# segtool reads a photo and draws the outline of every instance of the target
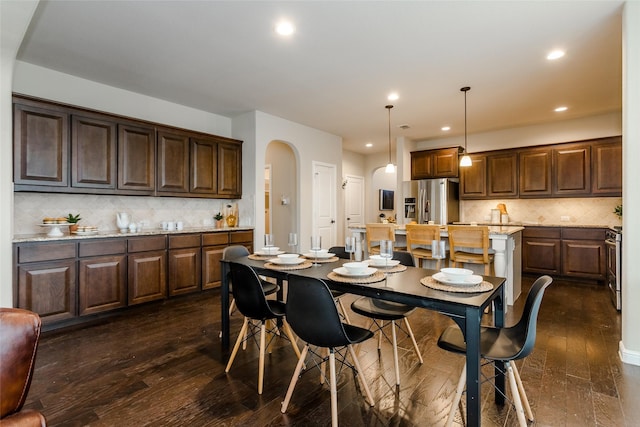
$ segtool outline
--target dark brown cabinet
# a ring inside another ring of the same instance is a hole
[[[125,190],[134,190],[152,194],[155,188],[155,165],[156,161],[155,150],[155,131],[153,128],[122,124],[118,124],[118,189]]]
[[[170,235],[168,239],[169,250],[168,255],[168,284],[169,296],[172,296],[200,291],[201,265],[201,239],[200,234],[187,234],[185,235]]]
[[[621,137],[605,138],[600,142],[593,144],[592,149],[592,186],[591,190],[593,195],[610,195],[619,196],[622,192],[622,150]]]
[[[165,298],[167,294],[166,279],[166,240],[165,236],[156,236],[152,237],[143,237],[128,239],[128,249],[129,253],[127,261],[128,267],[128,304],[133,305]]]
[[[218,187],[218,175],[217,171],[218,159],[218,144],[213,138],[192,138],[191,143],[191,185],[190,189],[191,193],[215,195]]]
[[[591,147],[587,144],[565,144],[560,147],[553,149],[553,169],[552,173],[553,181],[553,187],[552,191],[555,196],[564,196],[589,195],[591,192]]]
[[[524,227],[522,238],[522,271],[525,273],[536,273],[554,275],[560,274],[562,270],[561,261],[561,232],[560,228],[554,227]]]
[[[242,152],[240,144],[218,143],[218,194],[231,197],[239,197],[242,193]]]
[[[463,199],[483,199],[487,197],[487,156],[480,154],[470,155],[472,162],[472,166],[460,168],[460,197]]]
[[[487,196],[490,198],[514,198],[518,196],[518,164],[517,153],[511,151],[493,154],[487,156]]]
[[[189,176],[190,158],[189,135],[185,133],[174,132],[163,130],[157,132],[157,152],[158,156],[157,171],[157,191],[160,193],[185,193],[189,191]]]
[[[115,122],[93,118],[73,115],[71,125],[71,186],[79,188],[97,188],[114,190],[116,186],[117,162],[117,130]]]
[[[453,147],[451,148],[411,152],[411,179],[416,180],[420,179],[458,177],[459,170],[458,167],[458,158],[460,151],[460,147]]]
[[[220,261],[222,260],[224,248],[229,246],[229,233],[204,233],[202,236],[202,289],[210,289],[219,287],[221,283],[221,268]]]
[[[552,167],[551,169],[552,160],[551,149],[538,149],[522,150],[518,152],[519,172],[519,195],[521,198],[532,197],[550,197],[552,194]]]
[[[78,242],[79,257],[78,266],[78,290],[79,312],[80,316],[109,311],[127,306],[127,290],[126,239],[111,239],[110,240],[88,241]]]
[[[67,187],[69,183],[68,164],[69,142],[69,114],[62,110],[54,108],[44,108],[35,104],[14,104],[14,181],[15,185],[57,187]]]

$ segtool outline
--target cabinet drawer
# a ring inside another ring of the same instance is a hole
[[[239,231],[235,232],[230,232],[230,243],[237,243],[252,242],[253,240],[253,232],[251,231]]]
[[[526,227],[523,231],[523,238],[528,238],[532,237],[534,238],[538,238],[561,239],[561,229],[553,227]]]
[[[136,252],[140,252],[158,250],[162,250],[166,248],[166,240],[165,236],[156,236],[154,237],[148,237],[132,238],[128,239],[128,251],[131,253]]]
[[[18,246],[17,250],[18,254],[17,255],[18,263],[20,263],[59,260],[69,258],[76,258],[76,244],[69,242],[67,243],[44,243],[32,245]]]
[[[579,240],[592,240],[605,241],[605,229],[599,228],[562,228],[562,239]]]
[[[169,249],[174,249],[195,247],[199,247],[201,240],[200,234],[188,234],[186,235],[172,235],[168,237],[169,240],[168,245]]]
[[[87,257],[103,255],[124,254],[126,251],[126,239],[104,240],[100,240],[79,242],[78,247],[79,257]]]
[[[218,233],[207,233],[202,235],[202,246],[206,246],[225,245],[229,243],[229,232],[220,232]]]

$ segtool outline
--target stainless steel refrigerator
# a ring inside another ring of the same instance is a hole
[[[420,224],[432,221],[436,224],[450,224],[454,222],[458,222],[460,217],[459,210],[459,183],[457,179],[444,178],[415,181],[411,183],[411,198],[415,199],[416,222]]]

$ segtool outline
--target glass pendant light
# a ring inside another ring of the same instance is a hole
[[[467,93],[471,88],[467,86],[460,89],[460,91],[464,92],[465,105],[464,112],[464,152],[462,157],[460,161],[460,167],[468,167],[472,166],[472,161],[467,151],[467,101],[466,99]]]
[[[385,173],[394,173],[395,171],[395,165],[392,163],[391,158],[391,133],[390,116],[390,112],[393,107],[393,105],[386,105],[385,107],[388,111],[388,140],[389,158],[389,162],[386,166],[385,171]]]

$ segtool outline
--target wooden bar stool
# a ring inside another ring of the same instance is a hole
[[[396,227],[394,224],[372,223],[368,223],[365,227],[366,231],[367,249],[369,255],[379,254],[379,242],[382,240],[390,240],[394,242],[394,248],[396,248],[395,241],[395,231]],[[375,246],[374,243],[378,243]]]
[[[407,249],[417,261],[418,267],[422,268],[422,260],[436,260],[436,270],[440,270],[441,266],[441,258],[433,258],[431,247],[433,241],[435,240],[439,242],[441,229],[439,225],[413,224],[407,224],[406,227],[407,245]]]
[[[489,227],[483,226],[448,225],[448,231],[449,245],[450,249],[449,256],[453,267],[463,267],[462,263],[484,264],[484,275],[490,275],[491,271],[491,265],[494,261],[494,256],[489,249]]]

